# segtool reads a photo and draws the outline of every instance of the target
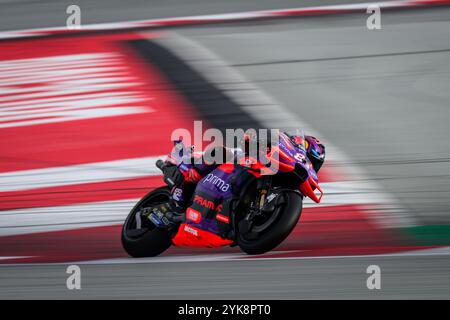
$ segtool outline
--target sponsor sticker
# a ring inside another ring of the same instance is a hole
[[[188,208],[186,213],[186,217],[187,219],[192,221],[196,223],[198,223],[200,222],[202,217],[201,218],[201,213],[191,208]]]
[[[226,183],[224,180],[217,176],[211,173],[207,175],[204,181],[210,183],[215,186],[221,191],[223,192],[227,192],[229,190],[230,186],[230,184]]]
[[[193,228],[188,226],[189,225],[185,225],[184,227],[184,231],[185,231],[195,236],[198,236],[198,234],[197,230]]]
[[[230,224],[229,223],[229,217],[227,217],[221,214],[217,214],[216,217],[216,219],[224,223]]]

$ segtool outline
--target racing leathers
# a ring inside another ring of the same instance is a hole
[[[172,199],[169,210],[169,216],[174,219],[182,220],[189,201],[193,194],[197,183],[205,176],[218,167],[218,163],[206,161],[202,154],[197,154],[193,153],[188,160],[177,164],[173,157],[169,156],[168,161],[170,165],[164,171],[164,178],[167,184],[172,187],[171,192]],[[325,147],[319,140],[312,136],[304,136],[304,144],[306,148],[307,154],[316,172],[319,171],[324,161],[325,153]],[[210,150],[204,154],[214,155],[215,151],[221,148],[223,153],[223,163],[232,159],[235,155],[235,151],[224,147],[214,147],[215,150]],[[299,136],[289,136],[293,144],[298,144]]]

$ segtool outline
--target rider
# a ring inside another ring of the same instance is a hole
[[[187,164],[183,163],[178,166],[166,166],[164,169],[164,179],[170,185],[172,185],[172,202],[166,214],[169,219],[183,221],[187,203],[194,190],[197,183],[205,176],[217,167],[220,164],[214,163],[209,163],[204,159],[198,163],[191,161],[195,164]],[[316,173],[320,170],[325,158],[325,146],[316,138],[312,136],[304,136],[295,134],[291,135],[285,132],[293,144],[298,146],[304,144],[309,159]],[[232,152],[224,147],[220,147],[223,148],[224,162],[233,157]],[[219,147],[215,147],[215,149],[209,152],[214,158],[214,152]],[[193,157],[202,157],[202,155],[197,155]]]

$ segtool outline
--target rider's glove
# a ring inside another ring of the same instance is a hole
[[[167,166],[163,169],[164,177],[164,181],[171,187],[180,185],[184,180],[184,175],[182,174],[177,166],[173,165],[174,166]]]

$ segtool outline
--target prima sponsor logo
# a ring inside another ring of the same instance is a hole
[[[205,179],[205,182],[208,182],[214,185],[220,190],[223,192],[227,192],[229,190],[230,186],[231,185],[227,183],[222,179],[215,175],[211,173],[207,175]]]

